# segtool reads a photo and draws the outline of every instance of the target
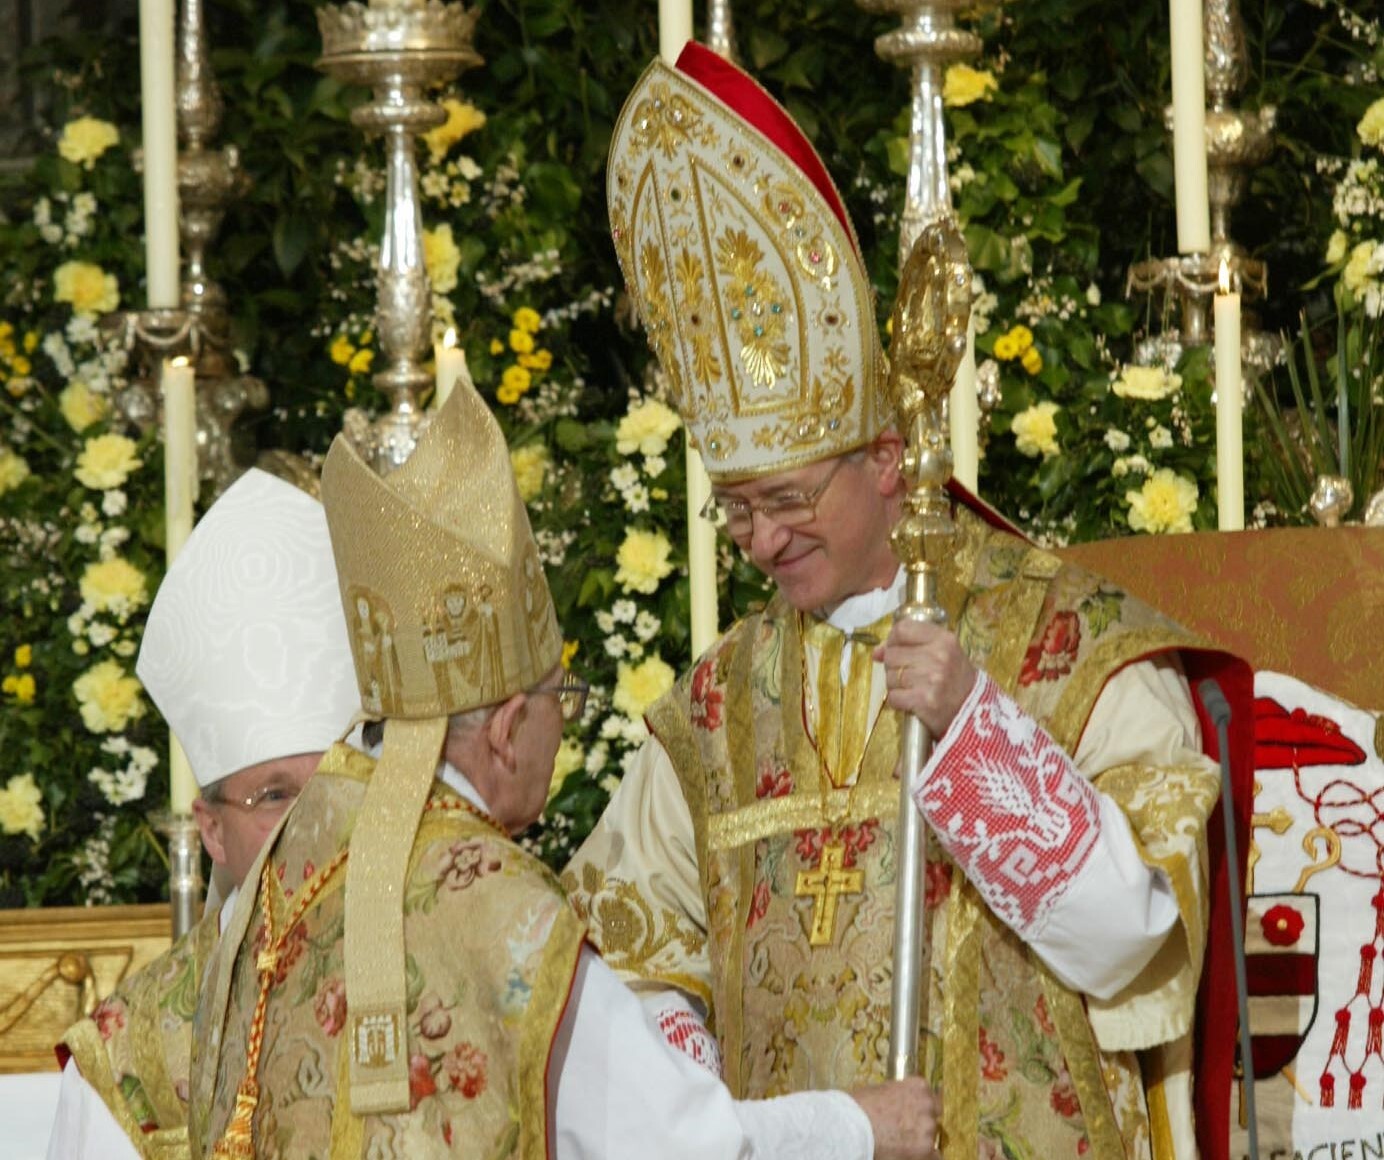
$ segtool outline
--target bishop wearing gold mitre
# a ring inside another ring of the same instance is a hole
[[[198,1005],[198,1024],[205,1047],[193,1066],[189,1120],[194,1156],[444,1157],[784,1157],[933,1160],[936,1125],[932,1092],[921,1078],[843,1093],[806,1093],[753,1102],[734,1102],[721,1080],[664,1041],[643,1007],[584,942],[585,930],[551,873],[510,838],[542,812],[564,721],[581,718],[587,688],[561,667],[562,638],[502,434],[475,388],[463,382],[436,413],[408,461],[382,479],[341,436],[326,457],[322,488],[371,751],[340,744],[331,749],[249,877]],[[468,664],[438,666],[437,634],[474,604],[486,607],[487,627],[469,634]]]
[[[1024,541],[993,514],[956,490],[955,532],[937,584],[951,629],[899,620],[905,578],[888,540],[903,505],[902,440],[883,390],[887,374],[858,238],[821,160],[785,110],[737,67],[691,43],[673,68],[653,62],[626,101],[614,132],[607,178],[611,229],[624,280],[714,489],[706,512],[777,589],[766,607],[733,625],[646,715],[652,735],[564,878],[605,959],[690,1043],[713,1032],[731,1093],[742,1098],[852,1086],[885,1075],[890,1023],[901,714],[917,713],[936,743],[911,792],[929,828],[926,885],[930,966],[921,1058],[943,1101],[942,1151],[949,1159],[1195,1156],[1191,1046],[1208,935],[1208,823],[1220,785],[1192,685],[1209,673],[1245,691],[1247,671],[1115,587]],[[1228,1104],[1229,1061],[1222,1056],[1221,1122]]]

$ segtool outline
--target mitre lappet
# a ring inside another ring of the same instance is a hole
[[[775,473],[850,451],[871,441],[892,419],[884,394],[885,362],[876,326],[872,289],[845,206],[816,152],[785,110],[745,73],[703,47],[690,42],[673,68],[655,60],[636,84],[616,123],[607,175],[611,230],[626,285],[670,386],[669,391],[714,482],[730,483]]]
[[[324,464],[322,489],[364,717],[385,720],[384,740],[351,842],[346,885],[345,973],[350,1005],[350,1100],[354,1115],[403,1112],[409,1109],[403,897],[410,850],[441,759],[449,716],[498,702],[541,681],[561,660],[562,637],[523,502],[518,495],[505,439],[487,405],[464,379],[432,418],[409,460],[382,478],[343,435],[337,436]]]

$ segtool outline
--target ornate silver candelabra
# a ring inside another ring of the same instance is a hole
[[[1247,303],[1267,296],[1267,270],[1264,263],[1250,257],[1230,235],[1231,213],[1243,198],[1249,169],[1262,163],[1270,155],[1277,110],[1269,105],[1257,111],[1232,108],[1232,98],[1243,89],[1248,73],[1248,58],[1238,0],[1206,0],[1204,21],[1206,86],[1208,97],[1205,134],[1208,157],[1208,191],[1211,215],[1211,249],[1204,253],[1152,259],[1134,264],[1129,271],[1127,292],[1162,294],[1166,314],[1176,313],[1181,323],[1142,344],[1135,356],[1138,362],[1174,361],[1185,347],[1209,342],[1208,307],[1218,285],[1221,262],[1226,263],[1232,288],[1243,294]],[[1244,361],[1249,368],[1263,372],[1278,358],[1278,343],[1258,329],[1254,315],[1247,311],[1243,331]],[[1171,131],[1172,109],[1167,108],[1164,116]]]
[[[731,5],[731,0],[707,0],[707,29],[706,46],[725,59],[734,61],[736,57],[736,50]]]
[[[373,100],[353,110],[352,120],[358,127],[385,135],[387,163],[386,219],[377,275],[376,327],[385,364],[373,377],[374,384],[390,398],[390,408],[371,425],[356,424],[353,433],[367,458],[383,473],[401,465],[412,451],[425,422],[418,399],[433,379],[424,367],[431,341],[431,290],[424,262],[422,220],[414,136],[444,122],[444,110],[425,96],[427,90],[482,62],[472,46],[476,12],[441,0],[399,0],[367,6],[353,0],[345,5],[329,5],[317,10],[324,50],[317,66],[345,83],[371,87]]]

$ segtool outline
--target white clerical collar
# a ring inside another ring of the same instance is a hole
[[[827,617],[829,623],[847,633],[853,632],[877,621],[895,610],[903,603],[906,575],[905,570],[901,565],[889,587],[878,588],[851,596],[842,601]]]
[[[220,908],[218,915],[218,935],[223,934],[230,920],[240,889],[239,885],[235,885],[229,891],[226,898]]]

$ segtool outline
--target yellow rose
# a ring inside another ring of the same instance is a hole
[[[1360,139],[1364,144],[1374,146],[1384,146],[1384,96],[1372,103],[1357,126],[1357,133]]]
[[[540,443],[532,443],[511,451],[510,458],[520,498],[527,503],[541,494],[550,460],[546,446]]]
[[[671,544],[661,533],[630,530],[617,552],[617,572],[615,578],[625,592],[636,591],[650,595],[657,590],[660,581],[672,572],[672,565],[669,559]]]
[[[1158,367],[1127,366],[1110,388],[1119,397],[1152,401],[1161,400],[1179,391],[1182,383],[1181,375],[1170,373]]]
[[[441,103],[448,116],[445,122],[424,134],[422,139],[428,147],[434,164],[440,162],[452,146],[468,134],[485,125],[487,119],[485,114],[469,104],[454,98],[447,98]]]
[[[436,294],[445,294],[456,288],[461,254],[454,240],[451,225],[445,224],[430,230],[425,230],[423,236],[424,261],[432,289]]]
[[[997,91],[998,86],[994,75],[988,71],[974,69],[964,64],[953,64],[946,69],[943,88],[943,100],[945,105],[951,107],[961,107],[989,97],[991,93]]]
[[[132,721],[143,717],[147,708],[141,697],[142,686],[136,677],[128,674],[117,661],[107,660],[94,665],[73,682],[73,691],[78,701],[83,722],[89,731],[96,733],[121,731]]]
[[[127,437],[116,434],[107,434],[88,439],[78,458],[74,476],[86,487],[96,490],[107,490],[121,486],[135,469],[143,465],[136,455],[136,444]]]
[[[521,307],[514,313],[513,320],[515,327],[531,334],[536,334],[541,327],[541,317],[536,311],[529,307]]]
[[[574,738],[564,737],[555,758],[552,776],[547,796],[549,802],[555,797],[570,774],[583,768],[585,763],[585,754],[581,745]]]
[[[98,612],[112,611],[122,615],[144,606],[148,601],[146,577],[140,570],[122,557],[117,557],[88,564],[78,585],[83,601],[90,603]]]
[[[109,409],[109,403],[105,397],[94,393],[83,382],[73,381],[59,394],[59,405],[62,415],[74,432],[79,433],[105,417]]]
[[[1358,294],[1368,286],[1371,280],[1370,268],[1375,249],[1375,243],[1367,241],[1358,244],[1351,250],[1350,257],[1342,273],[1342,278],[1347,288],[1353,294]]]
[[[374,354],[373,350],[366,348],[361,348],[354,353],[348,362],[348,370],[353,374],[367,374],[372,366]]]
[[[329,353],[333,362],[342,366],[348,366],[356,349],[345,334],[338,334],[329,347]]]
[[[91,315],[112,312],[118,307],[120,300],[117,278],[97,265],[80,261],[69,261],[59,266],[54,273],[54,301],[71,303],[75,313]]]
[[[517,395],[524,393],[531,387],[532,377],[529,371],[519,366],[509,366],[502,375],[502,389]]]
[[[1147,479],[1139,491],[1126,491],[1125,500],[1130,506],[1128,521],[1132,530],[1154,533],[1179,533],[1192,531],[1192,516],[1197,508],[1198,492],[1196,484],[1167,468],[1160,468]]]
[[[534,340],[532,335],[526,331],[518,328],[511,330],[508,338],[509,348],[516,353],[522,355],[528,355],[534,348]]]
[[[632,408],[620,422],[616,432],[617,450],[624,455],[631,455],[637,452],[647,456],[661,455],[666,449],[668,440],[682,425],[677,413],[658,400],[648,400]]]
[[[45,825],[41,790],[37,787],[31,772],[12,776],[0,792],[0,830],[7,834],[24,833],[36,841]]]
[[[1036,347],[1031,346],[1023,352],[1020,362],[1024,370],[1031,376],[1037,375],[1043,369],[1043,360],[1041,354]]]
[[[30,476],[30,469],[25,459],[10,449],[0,449],[0,496],[16,488]]]
[[[1343,230],[1337,229],[1331,234],[1325,256],[1325,261],[1329,264],[1333,265],[1341,261],[1346,255],[1348,243],[1347,237]]]
[[[612,698],[612,707],[632,718],[638,719],[642,717],[646,709],[672,688],[675,678],[674,670],[655,654],[634,667],[624,662],[619,663],[616,688]]]
[[[1017,449],[1026,456],[1047,458],[1059,454],[1060,450],[1056,437],[1055,415],[1059,409],[1054,402],[1043,402],[1034,405],[1015,415],[1012,424]]]
[[[58,153],[67,160],[90,169],[101,155],[119,142],[119,131],[114,124],[91,117],[82,117],[66,123],[58,143]]]
[[[22,668],[28,668],[32,662],[32,646],[26,643],[18,646],[14,652],[14,662],[17,667]]]

